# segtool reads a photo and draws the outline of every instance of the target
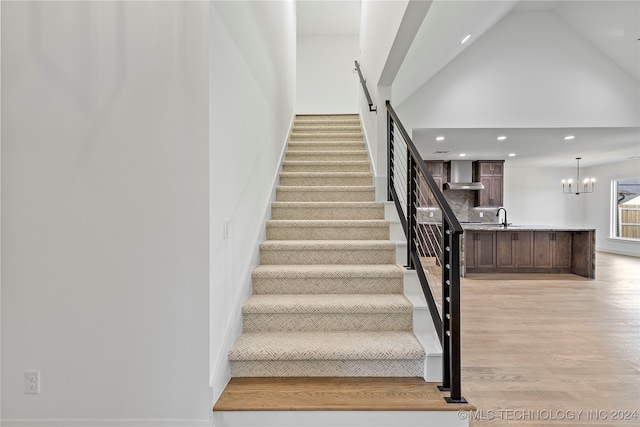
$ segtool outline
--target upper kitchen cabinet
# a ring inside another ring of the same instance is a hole
[[[432,176],[438,188],[442,191],[444,180],[446,175],[446,171],[445,166],[443,161],[425,161],[427,169]],[[438,206],[434,196],[432,192],[428,190],[426,183],[421,182],[420,195],[423,200],[419,201],[419,204],[424,205],[431,207]]]
[[[503,206],[504,160],[496,160],[494,161],[475,161],[473,170],[475,182],[480,182],[484,185],[484,190],[478,190],[475,195],[475,207],[498,207]]]

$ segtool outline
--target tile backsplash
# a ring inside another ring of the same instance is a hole
[[[499,223],[496,214],[498,208],[482,208],[474,207],[474,191],[468,190],[446,190],[442,193],[450,205],[454,213],[460,222]],[[433,207],[418,208],[418,221],[426,223],[440,222],[442,217],[439,208]]]
[[[470,190],[445,190],[443,193],[455,214],[460,222],[472,222],[493,223],[497,223],[498,221],[496,214],[498,208],[482,208],[474,207],[474,202],[475,192]],[[483,217],[479,217],[482,212]]]

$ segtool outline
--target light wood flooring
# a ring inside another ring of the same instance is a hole
[[[443,398],[449,394],[438,391],[436,383],[427,383],[421,378],[343,378],[339,377],[321,378],[232,378],[214,407],[214,411],[244,411],[248,410],[265,411],[276,410],[283,411],[359,411],[363,410],[378,411],[454,411],[475,409],[471,404],[447,404]]]
[[[462,367],[462,382],[464,394],[478,408],[471,416],[470,426],[565,426],[569,425],[602,426],[640,426],[640,259],[598,252],[596,258],[596,279],[588,279],[572,275],[470,275],[462,280]]]

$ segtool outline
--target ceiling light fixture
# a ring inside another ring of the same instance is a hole
[[[467,155],[465,153],[461,153],[460,152],[459,157],[464,157]]]
[[[464,37],[460,43],[460,44],[464,44],[471,36],[471,33],[468,34]]]
[[[499,136],[498,135],[497,140],[501,141],[506,139],[508,137],[504,136]]]
[[[564,139],[565,140],[572,140],[576,137],[573,135],[567,135],[569,136],[565,136]]]
[[[507,155],[510,157],[514,157],[517,155],[515,153],[511,153]]]
[[[574,187],[572,178],[567,180],[562,180],[563,193],[568,194],[574,194],[578,195],[582,193],[592,193],[595,188],[595,178],[585,178],[581,184],[580,179],[580,167],[579,162],[581,157],[576,158],[577,164],[577,174],[576,183]],[[582,187],[582,190],[579,188]]]
[[[436,136],[436,141],[442,141],[446,138],[443,136],[438,136],[437,138]]]

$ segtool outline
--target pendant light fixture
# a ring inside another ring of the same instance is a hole
[[[575,184],[572,179],[562,180],[563,193],[568,194],[574,194],[578,195],[582,193],[592,193],[595,188],[595,178],[584,178],[582,182],[580,180],[580,161],[581,157],[576,158],[577,164],[577,175]]]

